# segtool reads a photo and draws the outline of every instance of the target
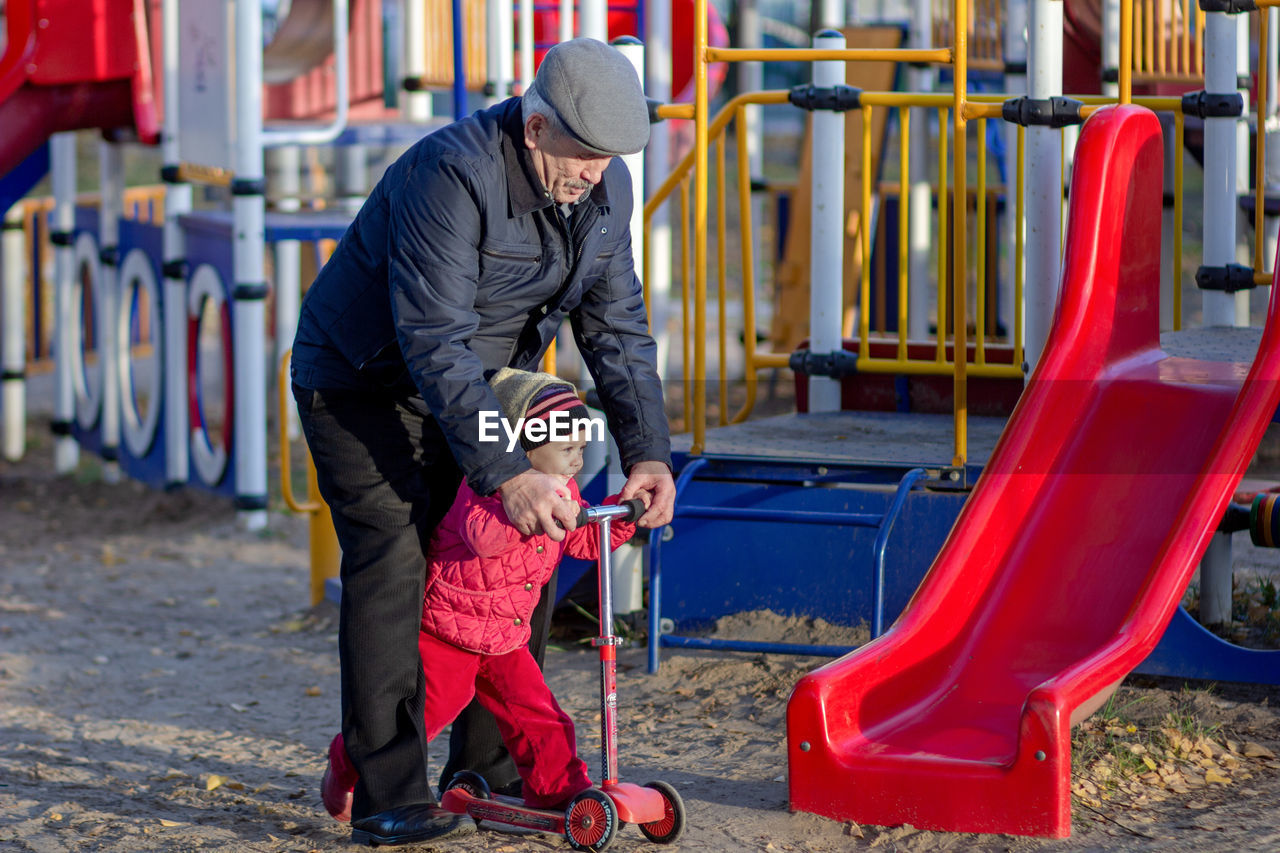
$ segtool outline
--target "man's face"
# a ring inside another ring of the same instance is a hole
[[[559,204],[577,202],[599,182],[612,157],[588,151],[571,138],[556,132],[542,115],[534,114],[525,124],[525,139],[538,175],[554,201]]]

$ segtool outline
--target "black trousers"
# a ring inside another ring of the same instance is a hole
[[[330,508],[342,554],[342,591],[339,632],[342,730],[347,749],[360,778],[355,790],[352,815],[355,820],[404,804],[435,801],[427,770],[427,746],[423,729],[424,684],[417,642],[426,576],[425,554],[431,534],[454,500],[462,476],[436,422],[426,414],[422,402],[373,392],[305,389],[294,385],[301,425],[316,466],[319,490]],[[457,770],[474,769],[496,788],[518,781],[518,774],[503,745],[493,716],[474,701],[452,725],[449,757],[439,780],[442,788]],[[556,582],[553,575],[532,618],[530,649],[541,668],[543,663]]]

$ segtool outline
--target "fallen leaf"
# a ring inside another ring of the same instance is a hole
[[[1252,758],[1275,758],[1274,753],[1269,749],[1255,742],[1245,742],[1242,753],[1245,757]]]
[[[215,774],[211,774],[206,781],[206,791],[212,791],[222,785],[227,781],[225,777]]]
[[[1210,769],[1206,771],[1205,779],[1205,783],[1230,784],[1230,779],[1215,770]]]
[[[159,819],[160,825],[164,827],[176,827],[181,825],[180,822],[175,821],[166,819]]]
[[[229,703],[229,707],[235,711],[239,713],[243,713],[247,712],[248,708],[244,706],[237,703]]]
[[[215,597],[211,597],[205,600],[201,603],[207,607],[216,607],[220,606],[219,600]]]
[[[1148,756],[1143,756],[1142,760],[1145,766],[1146,766],[1153,771],[1157,770],[1157,763]]]
[[[322,689],[318,686],[310,686],[305,689],[305,695],[312,697],[317,697],[322,695],[323,693]]]

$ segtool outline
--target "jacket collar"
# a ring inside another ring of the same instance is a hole
[[[529,151],[524,142],[523,116],[520,98],[516,96],[505,103],[505,113],[502,120],[502,151],[509,192],[510,211],[512,218],[517,218],[539,209],[552,206],[552,202],[534,168]],[[606,181],[601,180],[587,197],[595,206],[607,208],[609,204]]]

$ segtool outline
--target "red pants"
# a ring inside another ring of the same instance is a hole
[[[525,803],[538,808],[559,806],[591,784],[585,763],[577,757],[574,724],[559,706],[528,649],[524,646],[503,655],[484,655],[462,650],[425,632],[419,632],[419,647],[426,683],[424,723],[426,738],[432,741],[475,697],[493,714],[504,741],[522,779]],[[330,750],[331,769],[344,788],[354,789],[358,776],[342,745],[342,734],[337,734]]]

